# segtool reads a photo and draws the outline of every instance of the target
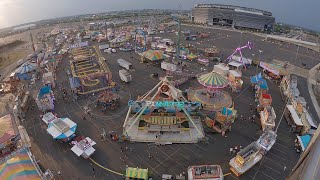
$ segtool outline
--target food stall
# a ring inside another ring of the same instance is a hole
[[[276,115],[274,110],[273,107],[269,106],[265,106],[267,107],[264,107],[264,110],[260,112],[260,118],[262,129],[263,131],[268,130],[273,130],[275,126],[275,123]]]
[[[214,69],[213,69],[214,71],[219,73],[224,76],[227,77],[229,72],[229,68],[226,64],[222,63],[218,63],[220,64],[214,65]]]
[[[48,125],[47,132],[54,138],[52,139],[60,140],[63,142],[67,142],[71,140],[75,137],[75,133],[77,126],[77,124],[68,118],[58,118],[49,123]]]
[[[289,125],[290,127],[291,125],[291,131],[299,134],[304,130],[304,126],[294,107],[293,105],[286,105],[285,111],[284,115]]]
[[[280,66],[275,64],[266,63],[264,62],[260,62],[260,68],[261,66],[264,70],[264,76],[268,79],[281,80],[283,76],[285,76],[289,74],[287,70]]]
[[[92,138],[86,137],[87,138],[82,137],[79,139],[75,138],[75,141],[73,141],[70,143],[74,145],[73,146],[71,149],[78,157],[81,156],[85,158],[86,159],[90,157],[95,151],[96,150],[92,147],[97,143],[91,139]]]
[[[137,168],[127,167],[126,169],[125,180],[148,180],[148,169]]]
[[[263,155],[261,152],[261,148],[257,142],[255,141],[237,153],[236,157],[232,158],[229,163],[231,167],[230,170],[237,176],[239,176],[243,174],[251,168],[256,164],[262,159]]]
[[[233,92],[240,92],[241,88],[242,88],[243,82],[241,78],[242,76],[242,72],[239,70],[229,70],[228,77],[230,84],[231,87]]]

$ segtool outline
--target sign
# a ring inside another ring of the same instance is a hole
[[[148,107],[149,106],[154,106],[158,108],[165,107],[163,108],[172,107],[183,108],[186,106],[184,105],[193,104],[198,106],[201,104],[198,102],[185,102],[181,101],[183,102],[166,101],[136,101],[130,100],[128,103],[129,106],[132,106],[136,104],[136,103],[140,103],[142,104],[146,103]]]

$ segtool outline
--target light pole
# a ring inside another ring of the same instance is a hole
[[[261,53],[264,52],[262,50],[258,50],[259,52],[258,63],[256,69],[256,73],[257,73],[260,62]]]

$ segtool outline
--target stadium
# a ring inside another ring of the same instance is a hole
[[[207,4],[197,4],[192,10],[192,21],[196,23],[200,23],[210,25],[222,25],[231,26],[235,28],[246,28],[260,30],[264,30],[271,31],[275,22],[275,18],[272,15],[272,13],[267,11],[251,8],[242,7],[229,5]]]

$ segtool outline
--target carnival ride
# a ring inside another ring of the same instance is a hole
[[[96,101],[96,102],[95,106],[98,107],[100,106],[101,107],[101,111],[105,111],[107,108],[114,109],[119,105],[120,100],[120,96],[110,91],[102,91],[104,92],[100,92]]]
[[[138,52],[138,51],[141,52],[145,52],[147,49],[147,40],[146,35],[147,33],[141,29],[137,29],[135,32],[134,45],[135,51]],[[137,42],[138,35],[141,36],[142,36],[142,37],[144,41],[145,42],[141,42],[139,43],[143,45],[143,47],[142,48],[138,46],[138,40]]]
[[[77,48],[73,49],[72,52],[73,60],[70,60],[71,71],[73,78],[77,78],[81,82],[81,86],[80,90],[78,90],[77,94],[87,94],[102,91],[108,89],[115,87],[114,86],[111,79],[112,77],[111,72],[105,61],[105,60],[97,46],[93,46],[95,47]],[[104,85],[103,82],[107,82],[107,86]]]
[[[236,48],[234,51],[227,59],[228,62],[231,61],[233,56],[237,53],[241,54],[240,55],[240,59],[239,61],[245,65],[244,61],[243,60],[242,50],[247,48],[251,50],[253,47],[253,43],[250,41],[248,41],[246,45]]]
[[[218,165],[200,165],[196,166],[192,166],[188,167],[187,174],[188,172],[188,180],[223,180],[224,178],[223,171],[222,173],[222,168]]]
[[[222,111],[214,112],[210,115],[210,114],[206,117],[205,121],[206,125],[214,131],[222,134],[223,136],[227,131],[231,131],[231,127],[237,117],[237,112],[238,111],[234,110],[234,106],[231,108],[223,108]]]
[[[204,137],[204,134],[200,118],[196,114],[202,105],[197,102],[189,102],[182,96],[182,92],[173,86],[165,76],[153,89],[149,91],[143,96],[138,98],[137,101],[129,101],[129,110],[123,126],[123,135],[130,139],[131,141],[142,142],[171,143],[195,143]],[[155,137],[154,132],[158,133]],[[154,92],[153,96],[150,95]]]
[[[204,87],[203,89],[191,90],[188,92],[188,96],[190,100],[198,101],[203,105],[203,109],[210,111],[221,111],[224,107],[228,108],[231,107],[232,103],[232,98],[226,92],[219,90],[229,86],[229,82],[227,78],[226,78],[220,74],[214,71],[212,71],[212,72],[204,74],[198,76],[198,82]]]

